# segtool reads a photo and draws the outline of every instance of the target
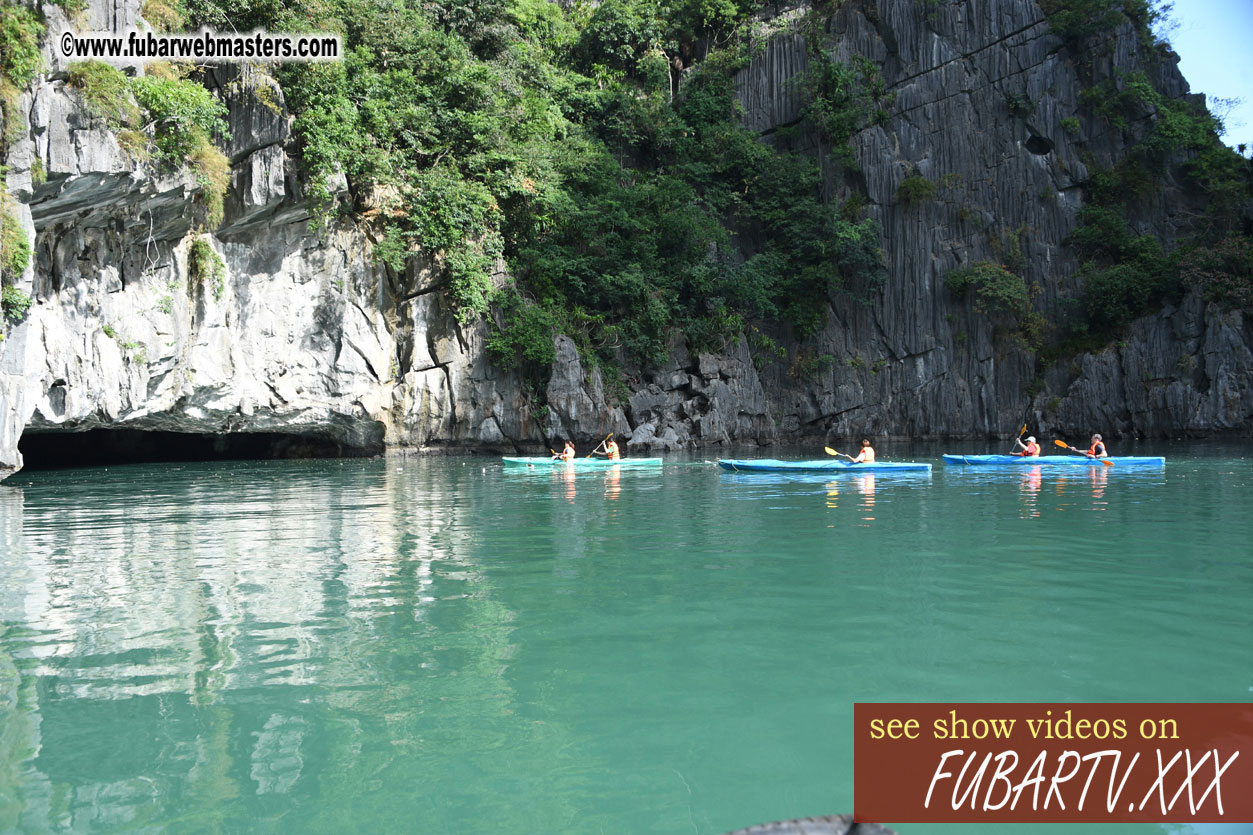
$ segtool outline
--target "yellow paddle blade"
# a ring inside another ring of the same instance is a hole
[[[1110,467],[1114,466],[1115,462],[1107,460],[1101,459],[1101,463],[1105,466]]]
[[[1027,430],[1027,425],[1024,424],[1020,430],[1019,435],[1020,438]]]
[[[1069,445],[1065,442],[1060,440],[1054,440],[1055,445],[1062,448],[1069,449]]]
[[[838,457],[839,453],[830,447],[824,447],[825,452],[829,455]]]

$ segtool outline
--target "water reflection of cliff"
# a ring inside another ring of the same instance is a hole
[[[64,819],[77,828],[149,826],[178,811],[164,802],[211,810],[230,799],[280,794],[360,795],[366,776],[351,773],[367,739],[386,739],[391,748],[376,764],[461,750],[472,757],[507,736],[534,741],[560,734],[560,727],[523,725],[506,706],[515,698],[504,674],[513,655],[513,613],[495,594],[480,533],[483,520],[502,511],[483,491],[462,489],[480,470],[431,473],[431,467],[390,461],[176,468],[121,473],[116,491],[101,491],[98,480],[46,490],[0,491],[0,698],[0,794],[17,802],[0,804],[0,830],[45,830]]]

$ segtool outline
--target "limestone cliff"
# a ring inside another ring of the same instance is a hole
[[[607,391],[599,371],[585,369],[570,339],[557,338],[557,362],[543,399],[489,360],[486,324],[460,324],[421,257],[400,274],[373,263],[368,225],[347,222],[311,230],[280,89],[258,68],[221,67],[205,83],[229,106],[231,182],[222,226],[200,233],[192,206],[201,184],[186,171],[171,173],[135,159],[67,84],[64,66],[45,48],[48,70],[20,95],[28,129],[7,152],[8,188],[35,257],[16,284],[36,300],[23,320],[9,326],[0,350],[0,476],[19,468],[21,434],[116,428],[219,434],[263,432],[329,441],[346,451],[537,448],[560,436],[585,441],[619,431],[643,448],[869,434],[983,436],[1015,428],[1028,407],[1040,432],[1160,435],[1247,431],[1253,415],[1253,330],[1240,312],[1224,313],[1195,296],[1135,323],[1123,343],[1048,366],[945,287],[944,276],[953,267],[999,256],[1007,234],[1017,237],[1036,309],[1050,310],[1077,296],[1077,259],[1067,245],[1088,173],[1080,157],[1105,165],[1122,153],[1122,138],[1081,113],[1079,75],[1034,2],[841,3],[824,21],[837,58],[868,56],[897,97],[885,121],[853,137],[858,174],[828,170],[833,197],[856,179],[882,229],[889,281],[868,303],[833,297],[828,327],[802,344],[777,331],[789,354],[781,360],[743,337],[720,354],[693,354],[676,334],[669,364],[630,376],[625,398]],[[814,132],[778,132],[800,119],[794,77],[807,63],[804,36],[782,32],[736,80],[745,122],[773,141],[826,155]],[[78,29],[123,29],[139,21],[137,0],[93,0]],[[1138,229],[1172,241],[1186,197],[1167,187]],[[1140,45],[1127,24],[1101,59],[1105,70],[1139,68]],[[944,184],[933,201],[902,204],[897,188],[910,175]],[[1173,97],[1187,94],[1187,84],[1167,61],[1155,81]],[[70,24],[58,7],[46,4],[47,46]],[[1083,118],[1081,140],[1061,127],[1067,118]]]
[[[1109,166],[1127,154],[1125,138],[1080,107],[1084,85],[1077,67],[1035,3],[982,2],[896,3],[844,3],[826,23],[838,57],[870,56],[897,97],[886,124],[860,132],[852,141],[873,214],[883,225],[890,280],[871,307],[836,300],[829,328],[788,363],[771,364],[760,375],[780,430],[785,434],[855,436],[861,433],[920,435],[994,434],[1020,425],[1025,409],[1037,430],[1075,437],[1099,430],[1122,437],[1248,431],[1253,417],[1253,328],[1239,312],[1225,313],[1192,294],[1180,304],[1137,322],[1125,340],[1097,354],[1072,357],[1051,367],[947,290],[943,278],[952,268],[982,260],[1001,261],[1006,240],[1018,237],[1024,279],[1036,290],[1035,309],[1054,312],[1079,296],[1078,259],[1066,242],[1082,203],[1088,165]],[[794,79],[807,63],[802,37],[778,37],[738,80],[745,121],[765,135],[800,118]],[[1145,63],[1145,48],[1131,22],[1118,27],[1094,62],[1092,74],[1103,79],[1138,70],[1154,73],[1154,84],[1170,99],[1189,94],[1173,56]],[[1190,206],[1183,188],[1167,185],[1137,220],[1137,231],[1172,243]],[[909,175],[942,184],[935,199],[906,204],[896,194]]]

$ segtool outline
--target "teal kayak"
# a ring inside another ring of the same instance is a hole
[[[851,463],[830,459],[819,460],[789,461],[773,459],[719,459],[717,464],[725,470],[736,472],[818,472],[825,473],[852,472],[931,471],[931,465],[926,463],[898,462]]]
[[[551,467],[571,467],[577,469],[604,469],[618,466],[625,467],[660,466],[663,462],[663,458],[625,458],[617,460],[612,460],[601,458],[577,458],[570,462],[557,458],[534,456],[536,457],[502,457],[505,466]]]
[[[1162,467],[1165,463],[1165,457],[1133,457],[1127,456],[1100,458],[1089,458],[1084,455],[1052,455],[1032,457],[998,454],[964,455],[946,454],[942,456],[945,463],[954,465],[1011,466],[1034,466],[1038,465],[1055,466],[1102,466],[1103,461],[1112,462],[1114,466],[1151,466]]]

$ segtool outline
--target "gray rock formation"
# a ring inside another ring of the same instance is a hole
[[[48,53],[49,72],[21,95],[30,130],[7,152],[8,187],[34,251],[33,265],[16,282],[37,301],[23,321],[7,325],[0,347],[0,478],[22,466],[17,444],[22,433],[117,428],[215,434],[265,432],[320,438],[353,450],[541,449],[560,436],[589,444],[614,431],[642,449],[871,434],[971,436],[1006,432],[1029,406],[1043,432],[1164,435],[1248,431],[1253,413],[1249,322],[1192,298],[1135,324],[1124,344],[1043,369],[1033,353],[943,286],[947,271],[981,259],[1000,260],[1011,238],[1021,244],[1024,275],[1037,292],[1036,309],[1052,310],[1077,295],[1076,260],[1063,241],[1075,223],[1087,158],[1103,165],[1118,157],[1123,137],[1084,122],[1081,138],[1063,131],[1061,119],[1079,116],[1080,79],[1034,2],[907,4],[863,0],[839,5],[827,22],[837,57],[870,56],[897,97],[887,121],[854,137],[857,173],[827,163],[831,197],[844,198],[855,180],[870,194],[870,213],[882,223],[889,279],[869,303],[832,297],[829,325],[809,341],[767,331],[788,353],[781,359],[745,336],[716,354],[691,355],[678,335],[668,364],[625,380],[626,391],[582,364],[572,341],[562,336],[543,403],[488,357],[486,323],[459,324],[428,264],[416,259],[402,275],[373,264],[369,234],[352,225],[311,232],[297,169],[288,155],[289,126],[280,89],[265,71],[248,67],[216,67],[206,82],[229,105],[231,181],[224,224],[211,234],[196,232],[196,178],[135,160],[66,85],[61,60]],[[821,138],[803,131],[785,138],[775,130],[801,116],[794,79],[808,62],[803,36],[782,30],[735,82],[746,122],[769,140],[827,155]],[[138,0],[92,0],[86,14],[93,29],[124,28],[139,19]],[[1167,188],[1137,230],[1173,240],[1183,197]],[[1128,25],[1098,62],[1099,73],[1138,68],[1138,38]],[[933,200],[902,206],[895,191],[912,174],[943,184]],[[1184,80],[1168,64],[1158,80],[1171,96],[1188,92]],[[220,280],[190,265],[209,250],[223,263]],[[68,25],[58,8],[48,5],[51,38]]]
[[[889,280],[869,306],[847,298],[832,299],[832,315],[825,331],[804,344],[773,333],[790,351],[787,359],[766,364],[759,375],[780,431],[789,436],[856,437],[864,433],[918,436],[991,435],[1007,430],[1029,406],[1041,430],[1163,436],[1253,429],[1248,362],[1252,333],[1238,314],[1225,314],[1191,296],[1180,307],[1135,323],[1124,347],[1045,369],[1027,346],[945,289],[944,276],[952,269],[983,260],[1004,263],[1015,243],[1021,248],[1021,273],[1036,293],[1035,309],[1052,312],[1079,296],[1078,261],[1065,244],[1082,202],[1080,186],[1089,175],[1082,157],[1106,167],[1126,151],[1122,133],[1085,118],[1081,138],[1069,135],[1061,120],[1081,117],[1082,78],[1034,3],[920,3],[865,2],[841,4],[828,21],[838,61],[866,55],[879,65],[887,88],[897,94],[886,125],[868,128],[852,139],[859,177],[870,197],[870,213],[883,225]],[[804,38],[782,34],[739,76],[736,85],[746,124],[769,138],[774,129],[798,120],[795,78],[806,64]],[[1129,23],[1117,29],[1107,53],[1094,58],[1098,78],[1144,69],[1169,98],[1185,96],[1189,88],[1171,62],[1144,64],[1138,35]],[[1181,189],[1164,188],[1136,229],[1172,243],[1180,232],[1176,219],[1187,209]],[[898,186],[913,174],[940,184],[935,199],[905,205],[897,197]],[[826,152],[817,138],[802,136],[795,144]],[[832,191],[840,195],[840,172],[831,170]]]

